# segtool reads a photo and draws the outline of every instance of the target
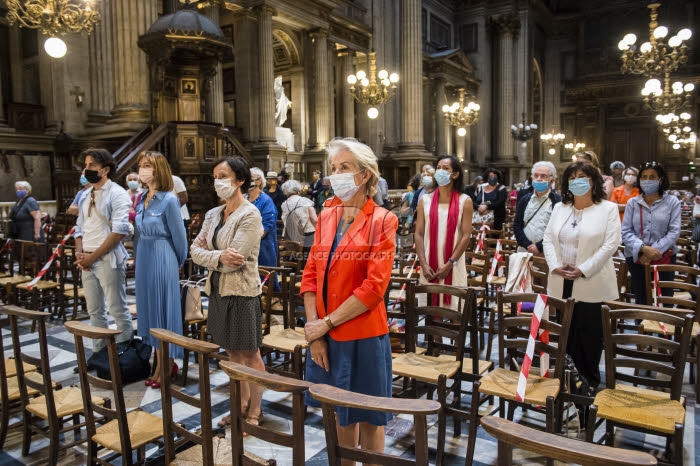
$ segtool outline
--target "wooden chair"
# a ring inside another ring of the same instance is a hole
[[[191,461],[200,461],[206,465],[215,465],[214,443],[220,443],[222,439],[214,439],[212,424],[210,373],[209,364],[199,364],[198,392],[200,397],[195,397],[184,392],[173,388],[170,376],[169,364],[161,364],[161,393],[165,450],[165,459],[168,464]],[[219,346],[212,343],[185,337],[164,329],[150,329],[151,335],[159,340],[160,355],[163,361],[169,361],[170,345],[176,345],[190,350],[203,357],[208,361],[211,354],[219,350]],[[173,398],[195,408],[199,411],[201,428],[198,432],[192,432],[180,424],[175,422],[173,418]],[[176,444],[174,437],[177,433],[181,438],[180,445],[186,441],[192,442],[196,445],[176,454]]]
[[[185,319],[184,310],[183,313],[183,336],[189,338],[198,339],[202,341],[206,341],[201,330],[206,327],[207,321],[207,314],[204,308],[202,308],[204,318],[200,319],[195,319],[189,320]],[[190,355],[190,350],[189,346],[184,346],[182,376],[182,387],[186,386],[188,378]],[[206,276],[196,275],[189,277],[188,282],[193,283],[201,288],[200,292],[202,297],[205,296],[203,287],[199,286],[206,280]],[[202,362],[201,356],[195,351],[195,362],[200,363]],[[181,287],[183,286],[183,282],[181,282]]]
[[[22,245],[25,241],[16,240],[12,240],[8,246],[9,250],[6,249],[7,253],[7,268],[9,275],[0,279],[0,299],[6,304],[13,304],[15,296],[14,288],[19,284],[31,281],[34,276],[26,276],[21,255],[22,251]],[[18,267],[18,273],[14,270]]]
[[[350,392],[342,389],[322,384],[312,385],[309,391],[312,397],[322,403],[323,418],[329,466],[341,466],[341,459],[386,466],[410,465],[427,466],[429,457],[427,433],[427,416],[441,412],[441,405],[436,401],[417,399],[413,400],[377,397]],[[414,416],[415,444],[415,460],[355,448],[339,446],[336,424],[335,407],[345,407],[370,410],[395,414],[407,414]]]
[[[532,288],[534,293],[543,294],[547,294],[549,268],[545,258],[540,256],[532,256],[530,260],[531,265]]]
[[[692,316],[678,317],[663,312],[634,309],[611,310],[603,306],[603,332],[605,344],[605,362],[606,388],[597,394],[590,408],[586,440],[592,443],[597,419],[605,420],[606,432],[601,440],[610,446],[614,445],[614,430],[616,426],[667,437],[667,455],[675,465],[683,465],[683,438],[686,410],[681,393],[684,368],[691,335]],[[674,339],[659,338],[653,335],[621,333],[616,324],[619,319],[644,319],[663,323],[674,328]]]
[[[73,309],[71,320],[76,320],[78,317],[79,309],[83,310],[85,317],[87,317],[87,308],[84,289],[82,285],[82,275],[75,263],[75,247],[65,246],[60,258],[59,279],[60,290],[59,297],[59,314],[63,319],[64,323],[67,319],[68,313],[68,309]]]
[[[1,332],[0,335],[0,450],[3,448],[7,433],[9,429],[24,426],[22,421],[9,425],[10,416],[21,412],[22,410],[20,389],[17,376],[17,366],[15,358],[6,358],[4,351],[4,344]],[[22,369],[25,374],[37,371],[38,367],[35,365],[22,362]],[[34,389],[29,387],[28,394],[34,396],[39,392]],[[0,320],[0,325],[9,324],[9,318]],[[1,312],[11,306],[5,306],[0,309]]]
[[[412,278],[396,275],[392,275],[384,296],[384,300],[389,324],[390,337],[392,350],[392,357],[396,355],[404,353],[406,349],[406,341],[407,335],[406,331],[407,287],[409,283],[418,283],[418,279],[415,274]]]
[[[285,291],[288,295],[285,299],[285,306],[282,324],[271,325],[267,329],[263,337],[262,353],[265,357],[267,370],[273,373],[302,380],[304,376],[304,356],[308,343],[305,338],[303,328],[296,326],[296,316],[295,309],[298,302],[292,295],[297,293],[295,284],[301,280],[301,276],[292,274],[284,286]],[[272,309],[268,305],[266,311],[266,320],[271,324],[270,315]],[[272,284],[262,291],[272,296]]]
[[[43,277],[29,289],[29,282],[17,283],[14,288],[15,295],[13,303],[24,308],[40,311],[47,311],[54,314],[59,307],[60,285],[57,278],[57,262],[54,261]],[[49,259],[50,251],[47,245],[43,243],[23,242],[21,249],[21,257],[20,274],[35,277]]]
[[[516,304],[526,302],[535,303],[538,295],[530,293],[516,293],[506,294],[499,292],[497,296],[499,323],[498,342],[499,354],[498,367],[482,376],[480,380],[474,382],[476,392],[499,397],[499,407],[492,413],[499,412],[512,420],[516,406],[533,407],[544,407],[546,419],[546,432],[553,433],[561,413],[561,402],[557,400],[558,396],[566,390],[564,372],[566,348],[573,311],[574,299],[563,300],[547,296],[547,305],[550,309],[550,320],[541,319],[540,329],[550,331],[550,343],[546,344],[538,340],[535,344],[535,353],[547,352],[554,363],[554,371],[550,370],[549,377],[545,377],[531,369],[528,379],[524,402],[517,402],[516,396],[522,358],[527,346],[533,316],[518,316]],[[472,410],[472,425],[476,426],[478,421],[478,411]],[[476,436],[470,435],[469,442],[474,442]],[[558,317],[558,323],[553,320],[554,315]],[[506,400],[509,404],[506,412]]]
[[[461,392],[461,383],[464,378],[465,363],[472,362],[464,359],[467,331],[476,311],[476,291],[470,288],[466,289],[444,285],[417,285],[409,282],[408,287],[406,332],[406,352],[398,355],[393,359],[392,372],[395,376],[404,377],[409,381],[409,388],[396,396],[419,398],[418,383],[426,384],[429,395],[436,389],[438,400],[443,407],[438,416],[438,446],[444,445],[445,439],[447,414],[461,419],[465,415],[460,402]],[[450,297],[453,304],[456,300],[456,309],[431,304],[432,297]],[[425,306],[417,306],[416,294],[425,293],[429,303]],[[423,355],[416,351],[422,337],[426,345],[426,351]],[[451,391],[454,400],[448,403],[447,399]],[[476,360],[476,374],[481,373]],[[438,456],[438,464],[442,461],[440,449]],[[448,379],[452,382],[448,386]]]
[[[6,306],[0,311],[8,315],[12,336],[16,365],[16,375],[23,411],[23,441],[22,452],[23,456],[29,455],[33,435],[39,435],[49,439],[48,464],[57,465],[59,451],[70,448],[85,442],[86,438],[78,438],[69,443],[59,443],[59,436],[73,430],[77,436],[85,423],[79,421],[84,409],[80,388],[73,386],[57,390],[57,384],[52,381],[47,340],[46,321],[50,316],[46,313],[23,309],[16,306]],[[23,351],[19,335],[19,320],[31,321],[38,331],[38,345],[39,357],[31,356]],[[92,400],[96,405],[109,407],[110,403],[109,399],[96,397]],[[38,371],[24,372],[24,365],[38,368]],[[72,421],[69,426],[65,427],[66,421]]]
[[[305,464],[304,415],[305,410],[304,393],[313,385],[308,382],[259,371],[233,362],[223,362],[219,365],[230,378],[231,433],[233,458],[233,465],[270,464],[269,461],[259,458],[244,450],[243,443],[243,435],[247,434],[276,445],[292,448],[292,466],[301,466]],[[292,394],[292,410],[291,433],[282,432],[263,425],[253,425],[246,420],[241,408],[241,382],[258,385],[266,389],[284,393]]]
[[[121,456],[122,464],[129,466],[145,463],[145,446],[163,437],[163,420],[138,408],[127,412],[123,394],[119,359],[115,337],[121,333],[119,330],[99,328],[77,321],[67,321],[64,326],[74,336],[88,437],[88,465],[100,464],[108,465],[112,455],[107,459],[98,457],[99,448],[115,452],[117,456]],[[84,342],[84,338],[105,339],[109,357],[111,381],[102,379],[88,373]],[[114,402],[114,410],[96,404],[91,395],[92,386],[104,390],[111,390]],[[99,426],[96,422],[95,412],[104,416],[107,422]],[[133,450],[137,450],[137,459],[134,463]]]
[[[491,356],[493,335],[495,335],[495,307],[493,307],[487,293],[488,285],[487,281],[490,267],[490,257],[485,253],[465,252],[465,264],[467,272],[467,285],[481,291],[477,291],[477,307],[479,331],[479,350],[487,348],[485,359],[489,360]]]
[[[656,458],[647,453],[591,444],[541,431],[495,416],[487,416],[481,419],[481,425],[487,433],[498,440],[498,454],[497,463],[502,466],[512,466],[513,447],[539,454],[546,458],[588,466],[652,466],[657,464]]]

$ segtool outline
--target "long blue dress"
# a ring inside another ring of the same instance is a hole
[[[261,240],[258,261],[259,266],[263,266],[277,267],[278,263],[277,217],[277,210],[273,201],[268,194],[262,192],[252,203],[261,212],[263,227],[266,234]],[[274,288],[276,292],[280,291],[280,287],[276,277],[275,279]]]
[[[188,247],[185,229],[181,218],[179,201],[172,192],[158,192],[152,198],[147,209],[144,208],[145,194],[136,207],[136,224],[134,242],[136,254],[135,285],[138,320],[138,335],[147,343],[157,349],[158,341],[150,335],[150,328],[163,328],[182,335],[182,317],[179,282],[179,268],[183,265],[187,255]],[[181,347],[170,345],[170,357],[183,358],[183,352]]]

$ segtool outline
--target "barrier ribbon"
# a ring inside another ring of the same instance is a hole
[[[0,247],[0,253],[2,253],[5,249],[7,246],[9,251],[10,249],[11,251],[11,245],[10,247],[11,241],[11,240],[9,237],[3,245],[1,249]]]
[[[661,294],[661,289],[659,286],[659,274],[658,269],[656,265],[654,265],[654,277],[653,279],[654,283],[653,302],[655,307],[658,307],[659,303],[658,302],[658,298]],[[659,322],[661,328],[663,332],[665,337],[668,336],[667,328],[663,322]]]
[[[74,233],[75,227],[73,227],[57,246],[53,253],[46,264],[44,266],[39,272],[36,277],[27,284],[27,290],[30,291],[35,284],[44,276],[56,258],[60,257],[62,248]]]
[[[526,350],[521,369],[516,392],[516,401],[523,402],[525,398],[527,382],[534,352],[536,339],[538,335],[541,320],[544,315],[548,296],[544,294],[539,294],[537,298],[530,326],[530,333]]]
[[[404,283],[401,288],[399,296],[398,296],[394,302],[392,309],[392,311],[396,310],[396,308],[399,302],[404,300],[403,296],[406,288],[406,283]],[[415,257],[408,274],[406,278],[411,279],[418,257],[416,253]]]
[[[474,252],[478,253],[484,249],[484,242],[487,229],[488,230],[490,230],[490,227],[488,225],[484,224],[481,228],[479,233],[477,236],[477,245]]]
[[[494,252],[494,257],[493,257],[491,266],[487,282],[491,283],[497,269],[499,259],[502,260],[502,255],[500,254],[501,248],[501,239],[497,240],[496,248]]]
[[[266,276],[264,278],[261,283],[261,287],[265,285],[269,278],[272,272],[268,272]]]

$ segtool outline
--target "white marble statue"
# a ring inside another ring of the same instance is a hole
[[[282,127],[287,118],[287,110],[291,107],[292,103],[285,94],[283,85],[282,84],[282,76],[277,76],[274,81],[274,88],[276,103],[275,123],[276,127]]]

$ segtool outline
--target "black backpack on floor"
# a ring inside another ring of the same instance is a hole
[[[121,378],[122,384],[127,384],[147,379],[151,376],[151,368],[150,359],[152,351],[152,347],[144,342],[139,338],[133,338],[130,342],[117,343],[117,348],[121,373]],[[98,352],[93,354],[87,361],[88,370],[95,370],[97,377],[107,380],[111,380],[111,377],[107,347],[105,347]]]

